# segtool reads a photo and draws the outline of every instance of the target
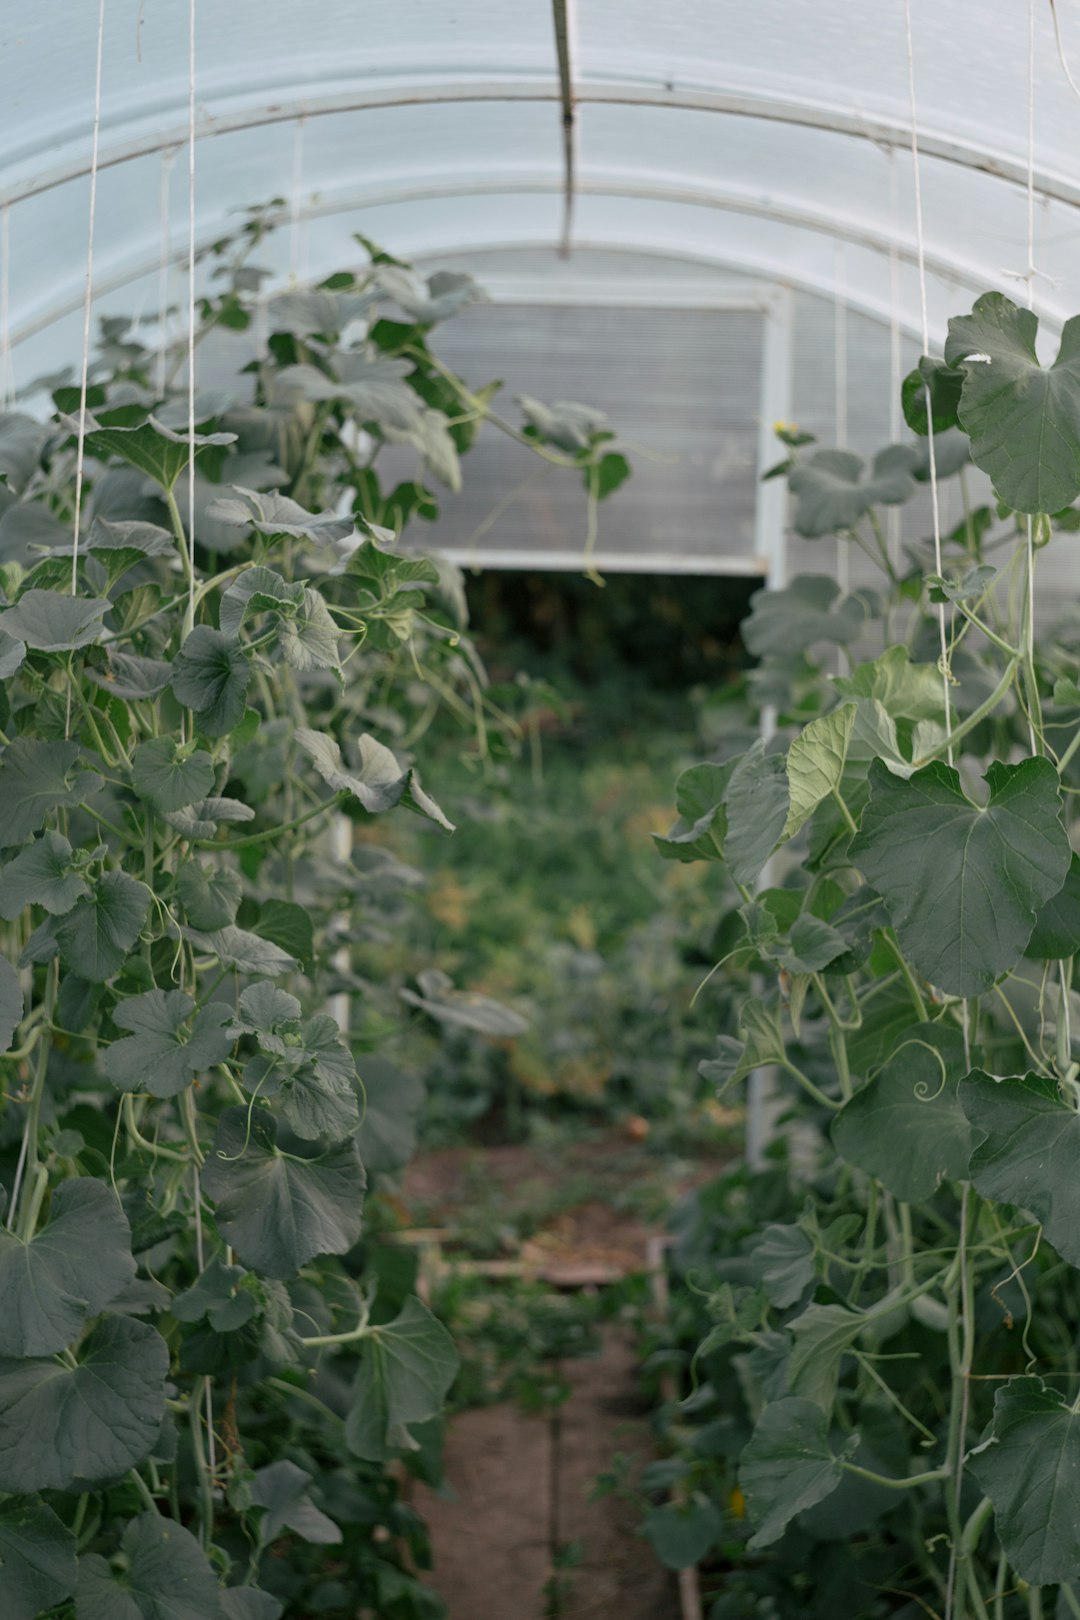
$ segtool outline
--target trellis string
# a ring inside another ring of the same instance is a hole
[[[80,404],[77,431],[71,594],[76,595],[85,457],[85,445],[90,339],[93,293],[93,263],[99,148],[103,51],[105,20],[105,0],[99,0],[91,158],[86,269],[83,314],[83,332],[80,387]]]

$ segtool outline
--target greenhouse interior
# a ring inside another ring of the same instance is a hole
[[[1080,251],[1080,0],[757,0],[516,0],[231,0],[9,0],[0,25],[0,815],[0,1620],[1080,1620],[1080,780]]]

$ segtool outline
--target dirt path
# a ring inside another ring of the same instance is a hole
[[[415,1500],[430,1529],[435,1570],[432,1581],[447,1603],[450,1620],[651,1620],[678,1620],[679,1608],[673,1581],[635,1531],[635,1507],[612,1493],[596,1502],[588,1501],[597,1477],[620,1451],[645,1459],[650,1453],[650,1436],[638,1402],[633,1346],[621,1329],[609,1327],[598,1355],[561,1364],[572,1393],[554,1418],[529,1416],[510,1403],[465,1412],[452,1423],[446,1447],[446,1474],[455,1497],[450,1501],[421,1488]],[[557,1608],[550,1593],[552,1541],[571,1548],[575,1562],[557,1573],[561,1591]]]

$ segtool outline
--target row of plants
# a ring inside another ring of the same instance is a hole
[[[735,891],[716,965],[742,997],[737,1021],[702,1070],[725,1096],[755,1071],[772,1076],[786,1113],[765,1169],[738,1168],[690,1197],[675,1214],[672,1329],[655,1342],[656,1365],[679,1366],[684,1399],[666,1408],[669,1562],[702,1564],[712,1616],[992,1619],[1080,1616],[1080,1254],[1077,1195],[1080,1148],[1080,1010],[1073,969],[1080,942],[1080,861],[1073,850],[1080,777],[1080,643],[1075,606],[1037,588],[1046,546],[1070,547],[1080,521],[1080,429],[1071,400],[1074,321],[1051,367],[1038,362],[1036,316],[993,293],[951,323],[942,359],[925,358],[903,387],[904,416],[918,438],[865,461],[781,426],[795,530],[807,538],[837,536],[875,561],[879,584],[844,595],[828,572],[756,596],[743,636],[760,663],[747,679],[750,708],[779,715],[776,733],[686,771],[677,782],[678,823],[658,845],[671,860],[719,863]],[[965,519],[951,532],[893,547],[885,510],[918,500],[906,527],[932,530],[937,480],[960,479]]]
[[[451,1336],[413,1292],[410,1268],[379,1234],[393,1220],[377,1193],[410,1156],[423,1083],[378,1051],[405,1013],[365,949],[416,873],[363,836],[370,818],[409,809],[441,838],[452,822],[421,782],[413,754],[434,703],[475,721],[488,703],[456,573],[397,546],[403,527],[437,512],[435,484],[453,493],[480,424],[490,422],[582,480],[584,513],[630,470],[595,412],[523,400],[520,426],[494,412],[495,382],[475,392],[438,361],[430,331],[479,296],[467,276],[420,276],[363,240],[364,267],[268,300],[254,254],[281,211],[271,205],[212,250],[197,342],[246,333],[247,366],[227,393],[195,394],[191,433],[183,349],[162,356],[110,317],[86,386],[52,378],[54,417],[0,416],[0,1174],[5,1202],[0,1251],[0,1607],[9,1619],[271,1620],[279,1615],[438,1617],[443,1605],[420,1577],[428,1557],[423,1527],[400,1493],[401,1465],[437,1480],[441,1410],[459,1363]]]

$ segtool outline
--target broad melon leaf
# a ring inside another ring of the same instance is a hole
[[[1037,914],[1035,926],[1024,953],[1027,957],[1039,960],[1066,959],[1080,952],[1080,857],[1073,853],[1063,888],[1042,905]]]
[[[206,514],[215,520],[234,527],[251,528],[268,537],[284,536],[325,544],[344,539],[356,531],[353,516],[341,517],[333,513],[313,514],[291,499],[275,491],[259,492],[233,484],[229,490],[209,503]]]
[[[699,1563],[721,1536],[724,1526],[723,1515],[713,1502],[704,1496],[698,1496],[688,1501],[670,1501],[650,1509],[642,1525],[642,1532],[663,1564],[669,1569],[683,1570]]]
[[[1036,1074],[998,1079],[976,1068],[960,1083],[960,1104],[981,1138],[970,1159],[969,1177],[982,1196],[1029,1210],[1044,1226],[1046,1237],[1070,1264],[1080,1267],[1080,1182],[1075,1169],[1080,1146],[1080,1113],[1060,1099],[1055,1080]]]
[[[777,1309],[786,1309],[796,1303],[816,1277],[814,1246],[800,1226],[774,1223],[766,1226],[750,1250],[755,1275],[759,1276],[768,1299]]]
[[[103,1556],[92,1554],[80,1558],[76,1594],[76,1620],[221,1620],[217,1577],[194,1536],[176,1521],[149,1511],[127,1523],[121,1542],[125,1568],[117,1573]]]
[[[388,810],[400,803],[434,821],[446,831],[455,830],[438,805],[421,788],[417,774],[412,768],[402,769],[392,751],[367,734],[361,735],[356,745],[360,758],[354,771],[345,770],[338,744],[332,737],[308,728],[298,728],[295,734],[296,742],[311,759],[318,773],[331,788],[338,792],[349,792],[368,812],[377,813]]]
[[[75,1538],[50,1507],[33,1498],[13,1497],[0,1504],[0,1607],[6,1620],[33,1620],[71,1595],[75,1588],[77,1570]]]
[[[157,1439],[165,1413],[165,1382],[169,1365],[168,1345],[154,1329],[127,1317],[113,1316],[100,1322],[80,1347],[75,1368],[50,1359],[0,1360],[0,1490],[22,1493],[46,1489],[83,1492],[95,1484],[116,1478],[146,1458]]]
[[[60,808],[72,808],[81,802],[86,792],[85,780],[76,778],[73,784],[69,778],[80,752],[78,743],[40,740],[30,737],[15,737],[0,756],[0,802],[3,806],[3,815],[0,819],[0,848],[20,843],[43,826],[48,816]]]
[[[75,854],[68,840],[59,833],[51,830],[22,850],[0,870],[0,916],[12,921],[29,904],[39,904],[52,915],[63,915],[81,898],[89,892],[89,884],[80,873],[71,870]]]
[[[989,1438],[971,1454],[970,1467],[981,1488],[994,1504],[996,1529],[1011,1566],[1022,1579],[1037,1587],[1075,1579],[1080,1571],[1080,1416],[1062,1394],[1049,1388],[1037,1377],[1013,1377],[997,1389]]]
[[[161,1099],[177,1095],[200,1073],[222,1061],[230,1052],[234,1039],[225,1026],[232,1024],[232,1009],[225,1003],[211,1002],[196,1011],[193,999],[185,992],[156,989],[121,1001],[112,1012],[115,1024],[133,1033],[112,1043],[100,1059],[106,1075],[123,1091],[145,1091]]]
[[[957,772],[938,760],[903,779],[894,775],[878,760],[870,765],[871,796],[850,849],[851,858],[882,896],[903,950],[926,979],[952,995],[980,995],[1019,960],[1033,932],[1038,909],[1063,887],[1072,855],[1062,822],[1058,775],[1048,759],[1029,758],[1016,765],[991,764],[985,776],[990,792],[985,808],[972,803],[963,793]]]
[[[188,937],[197,950],[214,955],[223,966],[233,967],[239,972],[247,974],[279,974],[293,971],[298,965],[295,958],[275,943],[252,932],[230,925],[207,932],[190,930]]]
[[[826,1412],[832,1410],[842,1358],[854,1345],[867,1325],[866,1316],[842,1306],[812,1304],[788,1325],[795,1341],[790,1355],[787,1372],[788,1387],[791,1393],[812,1402]]]
[[[724,840],[724,860],[735,882],[747,888],[755,883],[784,830],[789,811],[789,793],[783,753],[766,752],[767,744],[760,738],[734,766],[725,794],[727,830]]]
[[[243,718],[246,692],[251,678],[251,666],[236,638],[201,624],[190,632],[173,661],[171,682],[174,694],[179,702],[196,713],[198,728],[207,737],[220,737],[233,730]]]
[[[188,462],[191,449],[187,433],[177,433],[135,405],[127,405],[108,412],[109,421],[98,419],[89,410],[82,414],[86,449],[101,460],[116,455],[136,468],[170,492]],[[207,435],[194,434],[193,443],[194,456],[209,446],[224,446],[235,442],[237,435],[230,433],[214,433]],[[79,432],[79,420],[71,417],[62,417],[63,425],[74,435]]]
[[[702,860],[721,860],[727,830],[726,793],[736,762],[730,761],[722,765],[709,763],[689,767],[680,774],[676,782],[676,806],[679,818],[666,835],[653,834],[654,843],[662,857],[686,863]]]
[[[356,1140],[361,1159],[369,1176],[380,1172],[391,1173],[406,1165],[416,1146],[416,1117],[424,1097],[424,1084],[414,1075],[403,1072],[383,1056],[371,1055],[361,1059],[360,1078],[362,1097],[362,1117]]]
[[[53,1195],[49,1223],[26,1243],[6,1229],[0,1229],[0,1297],[5,1302],[0,1318],[0,1357],[51,1356],[70,1345],[89,1318],[102,1310],[135,1275],[130,1228],[117,1199],[107,1185],[85,1177],[60,1183]]]
[[[787,758],[787,773],[790,804],[783,830],[784,838],[791,838],[798,832],[825,798],[839,790],[845,769],[858,709],[856,703],[845,703],[835,710],[810,723],[791,744]]]
[[[111,606],[107,598],[83,598],[64,595],[52,590],[31,589],[24,592],[15,606],[0,612],[0,632],[32,649],[43,651],[61,651],[78,649],[99,639],[103,632],[103,616]]]
[[[132,758],[132,783],[136,795],[163,813],[177,811],[205,798],[214,786],[215,770],[212,758],[205,750],[187,750],[172,737],[162,735],[138,746]]]
[[[846,1437],[838,1455],[829,1439],[827,1414],[818,1406],[802,1399],[786,1398],[767,1405],[740,1460],[739,1481],[756,1532],[748,1544],[755,1552],[776,1542],[795,1516],[825,1499],[842,1482],[844,1462],[852,1459],[860,1441],[857,1432]]]
[[[897,1198],[909,1204],[929,1200],[943,1179],[966,1179],[975,1134],[960,1104],[958,1084],[966,1069],[961,1032],[945,1024],[916,1024],[904,1035],[888,1064],[841,1108],[831,1126],[833,1144],[845,1160],[875,1177]]]
[[[117,972],[141,934],[149,910],[151,895],[145,885],[120,871],[109,871],[97,881],[90,893],[82,899],[53,926],[63,961],[83,978],[94,983],[104,982]]]
[[[234,921],[242,896],[242,883],[238,873],[227,867],[204,867],[200,862],[192,860],[182,864],[177,879],[177,889],[188,922],[193,928],[203,931],[212,931],[231,925]]]
[[[797,533],[809,539],[853,528],[876,504],[894,505],[904,503],[914,492],[913,468],[917,458],[914,448],[893,443],[876,454],[869,470],[861,457],[846,450],[820,449],[798,463],[788,477],[789,488],[796,499],[794,526]]]
[[[821,643],[846,645],[859,635],[867,616],[866,604],[856,595],[842,597],[839,585],[830,576],[798,575],[782,590],[762,589],[751,597],[751,612],[740,629],[748,651],[755,657],[790,657]]]
[[[403,1450],[417,1450],[417,1443],[409,1429],[437,1417],[461,1362],[450,1334],[419,1299],[411,1296],[393,1321],[370,1329],[361,1342],[360,1362],[353,1389],[353,1403],[346,1419],[345,1439],[353,1454],[367,1461],[387,1461]]]
[[[317,1254],[343,1254],[359,1239],[366,1178],[352,1139],[307,1158],[300,1154],[305,1144],[291,1144],[287,1155],[278,1149],[276,1123],[265,1110],[242,1107],[225,1111],[203,1172],[203,1187],[216,1204],[216,1223],[223,1238],[234,1247],[241,1263],[270,1278],[289,1278]]]
[[[989,476],[1000,499],[1014,511],[1055,513],[1070,505],[1080,493],[1080,317],[1065,321],[1058,354],[1051,367],[1043,369],[1036,354],[1037,317],[999,292],[989,292],[977,299],[971,315],[951,319],[944,360],[963,374],[958,420],[970,437],[972,460]]]
[[[251,1503],[267,1510],[260,1528],[263,1543],[271,1543],[287,1528],[311,1544],[330,1545],[342,1542],[342,1529],[310,1500],[310,1490],[315,1477],[288,1460],[280,1460],[257,1470],[251,1486]]]

